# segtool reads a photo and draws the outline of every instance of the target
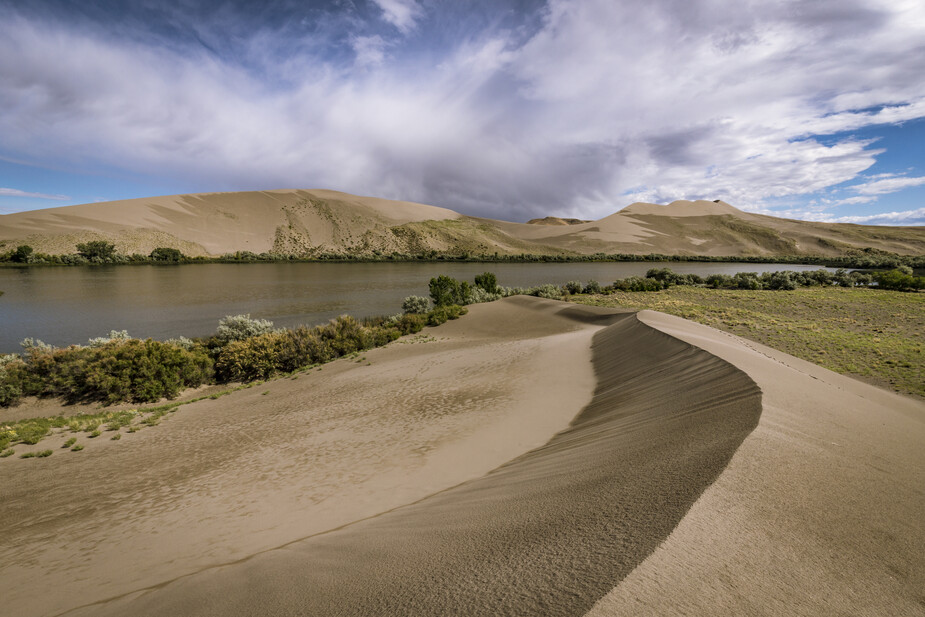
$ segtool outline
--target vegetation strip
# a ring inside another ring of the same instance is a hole
[[[517,254],[477,253],[462,250],[448,253],[429,251],[417,253],[374,253],[370,256],[345,253],[322,253],[311,255],[241,251],[212,257],[184,255],[178,248],[157,247],[147,255],[135,253],[130,255],[118,253],[114,244],[100,240],[77,244],[75,253],[54,255],[37,252],[29,245],[21,245],[13,249],[0,253],[0,266],[134,264],[228,263],[291,262],[438,262],[521,263],[636,262],[698,262],[775,263],[821,265],[829,267],[860,268],[895,268],[903,265],[918,269],[925,269],[925,255],[902,255],[873,248],[847,249],[842,256],[805,255],[719,256],[662,254],[657,253],[645,254],[543,254],[521,253]]]
[[[915,291],[925,288],[925,277],[915,277],[907,266],[877,274],[820,271],[700,276],[676,274],[669,269],[651,269],[645,277],[628,277],[604,286],[597,282],[571,281],[562,286],[549,284],[528,288],[500,287],[494,274],[487,272],[476,277],[474,285],[441,275],[430,280],[430,298],[410,296],[403,303],[404,314],[360,320],[344,315],[323,326],[274,329],[271,322],[242,315],[224,317],[214,335],[200,339],[179,338],[163,342],[131,339],[125,331],[90,340],[87,345],[56,349],[30,338],[23,341],[24,353],[0,357],[0,406],[14,406],[24,394],[60,398],[66,402],[141,403],[176,397],[181,390],[209,383],[245,382],[227,390],[186,401],[136,409],[23,420],[0,427],[0,458],[12,456],[16,444],[34,445],[55,430],[83,433],[92,438],[126,428],[129,433],[158,424],[165,415],[184,405],[257,385],[270,378],[294,374],[344,356],[358,357],[361,352],[464,314],[466,305],[522,294],[610,307],[658,310],[738,334],[838,372],[871,380],[907,394],[925,397],[925,365],[920,361],[925,348],[925,296],[919,293],[897,293],[893,290]],[[79,451],[84,447],[72,437],[61,447]]]

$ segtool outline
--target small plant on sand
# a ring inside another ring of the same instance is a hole
[[[80,451],[84,449],[84,446],[81,444],[75,444],[71,449],[71,451],[76,452]]]
[[[0,452],[0,458],[5,458],[13,455],[14,451],[11,447]]]
[[[88,437],[91,438],[95,438],[100,436],[102,432],[98,429],[96,429],[89,433]]]
[[[122,433],[117,433],[111,437],[111,440],[116,441],[116,440],[120,440],[122,435],[120,434]]]
[[[36,453],[36,457],[38,458],[42,458],[51,456],[54,452],[50,449],[46,449],[48,450],[43,450]]]
[[[64,442],[63,446],[62,444],[62,449],[66,449],[71,447],[75,444],[77,440],[76,437],[73,437]]]
[[[32,458],[36,457],[37,453],[35,452],[28,452],[20,455],[20,459]]]

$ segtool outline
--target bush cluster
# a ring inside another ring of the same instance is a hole
[[[346,314],[320,326],[274,329],[272,322],[252,318],[248,315],[225,316],[212,336],[196,339],[181,337],[163,342],[131,338],[126,331],[112,331],[108,336],[92,339],[85,345],[56,348],[34,339],[23,340],[23,353],[0,356],[0,406],[7,407],[17,404],[22,396],[58,397],[69,403],[96,402],[110,404],[127,401],[141,403],[176,397],[183,389],[209,383],[244,382],[268,378],[387,344],[403,335],[419,332],[427,325],[438,325],[466,313],[466,308],[456,305],[442,305],[430,311],[367,319],[362,322]]]

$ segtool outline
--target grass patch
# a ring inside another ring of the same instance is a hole
[[[675,315],[747,338],[840,373],[862,378],[906,394],[925,398],[925,294],[895,292],[862,288],[810,287],[787,291],[719,290],[681,286],[653,293],[633,293],[617,292],[610,295],[581,295],[571,297],[574,302],[600,306],[655,310]]]
[[[84,449],[84,446],[81,444],[75,444],[71,449],[72,452],[76,452],[80,451]]]

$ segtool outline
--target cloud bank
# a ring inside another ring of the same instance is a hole
[[[882,152],[875,141],[853,137],[849,131],[925,117],[925,90],[920,58],[925,57],[925,5],[915,0],[786,0],[781,2],[704,0],[551,0],[547,3],[516,2],[466,3],[378,0],[365,4],[343,1],[334,12],[316,8],[270,21],[229,8],[191,22],[180,9],[121,17],[117,28],[94,17],[58,20],[14,8],[0,9],[0,155],[76,167],[97,166],[181,181],[208,190],[299,187],[328,188],[435,204],[478,215],[517,220],[550,214],[598,219],[636,200],[721,199],[747,210],[766,211],[775,200],[804,198],[862,177]],[[892,177],[858,184],[843,200],[816,201],[816,218],[832,217],[831,209],[922,183],[922,177]]]

